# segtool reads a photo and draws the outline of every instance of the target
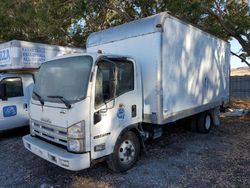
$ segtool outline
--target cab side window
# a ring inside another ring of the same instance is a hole
[[[103,61],[98,63],[97,75],[96,75],[95,96],[95,107],[99,107],[107,101],[108,101],[129,91],[134,90],[134,72],[133,63],[128,61],[123,61],[125,62],[119,61],[107,62]],[[114,92],[115,86],[116,83],[116,93]]]
[[[98,67],[96,80],[95,91],[95,106],[97,107],[103,104],[104,102],[109,100],[113,98],[113,92],[112,90],[113,88],[110,81],[114,79],[114,66],[112,63],[106,62],[100,62],[99,64],[98,62]]]
[[[122,95],[122,94],[132,90],[134,90],[134,74],[133,63],[131,62],[125,61],[127,62],[117,62],[118,73],[117,77],[117,87],[116,96]]]
[[[19,97],[23,96],[23,91],[22,82],[21,78],[8,78],[4,79],[1,83],[1,86],[4,86],[0,88],[5,88],[4,91],[0,91],[3,92],[5,92],[0,94],[3,95],[4,95],[8,97],[9,98],[15,97]]]

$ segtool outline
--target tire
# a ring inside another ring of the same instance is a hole
[[[133,167],[135,163],[136,163],[139,157],[140,149],[140,143],[138,138],[135,133],[134,133],[130,131],[128,132],[127,132],[118,138],[113,153],[108,157],[107,161],[108,167],[112,170],[116,172],[123,172],[128,170]]]
[[[198,117],[194,116],[190,118],[189,123],[191,132],[197,132],[198,131],[197,128],[197,118]]]
[[[212,119],[210,114],[208,113],[202,113],[198,118],[197,127],[199,132],[202,133],[208,133],[210,131],[212,124]]]

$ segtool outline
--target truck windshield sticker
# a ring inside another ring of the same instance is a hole
[[[120,104],[117,112],[117,117],[119,120],[123,120],[125,117],[125,112],[124,105],[122,104]]]
[[[7,106],[3,107],[3,115],[4,117],[8,117],[15,116],[17,113],[17,109],[15,105],[11,105],[13,106]]]

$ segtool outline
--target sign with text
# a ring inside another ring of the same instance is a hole
[[[11,64],[10,57],[10,49],[8,48],[4,49],[1,49],[0,52],[0,65],[4,65]]]
[[[45,48],[22,48],[22,54],[23,60],[23,64],[39,64],[43,63],[46,59],[45,50]]]

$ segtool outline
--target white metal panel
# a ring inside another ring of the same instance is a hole
[[[106,107],[103,105],[95,109],[94,99],[95,101],[95,91],[96,79],[93,79],[95,83],[93,83],[93,87],[91,96],[92,96],[91,112],[90,115],[91,119],[91,123],[94,122],[94,113],[104,109],[107,107],[109,108],[105,113],[101,113],[101,121],[91,126],[91,158],[94,159],[107,155],[113,152],[114,147],[117,139],[123,129],[125,129],[128,125],[132,125],[142,121],[142,114],[141,108],[142,110],[141,86],[141,82],[135,79],[134,90],[129,91],[119,96],[113,101],[108,102]],[[96,152],[94,150],[95,146],[105,144],[105,150],[100,151]],[[132,105],[136,105],[136,116],[132,118]],[[140,72],[134,72],[134,77],[140,78]],[[96,78],[97,68],[96,66],[95,74],[92,78]],[[136,65],[134,65],[136,71],[140,71]],[[119,110],[124,117],[119,117]]]
[[[166,118],[175,116],[179,118],[197,113],[214,107],[224,100],[227,101],[229,94],[228,86],[229,78],[229,67],[230,47],[228,43],[179,20],[165,13],[153,16],[148,19],[143,19],[116,27],[95,33],[90,36],[87,43],[87,52],[96,52],[100,50],[107,53],[130,56],[141,66],[142,71],[144,103],[144,121],[164,124]],[[184,116],[179,114],[185,114]]]
[[[13,74],[0,74],[0,82],[2,79],[11,78],[21,78],[22,80],[23,96],[17,97],[12,97],[7,99],[9,100],[3,102],[1,98],[0,100],[0,130],[5,130],[14,128],[22,126],[28,125],[28,108],[26,108],[30,99],[31,91],[29,90],[33,88],[33,80],[31,75]],[[7,117],[4,117],[4,108],[8,108],[6,107],[12,108],[16,108],[16,115],[11,116]]]
[[[28,102],[30,100],[34,85],[34,83],[33,76],[30,74],[24,75],[26,74],[22,74],[20,75],[19,76],[23,77],[22,78],[23,86],[24,90],[24,94],[26,97]],[[17,76],[18,76],[18,74],[16,74]],[[14,73],[13,75],[15,75]]]
[[[168,15],[166,11],[161,13],[148,17],[137,20],[127,23],[98,32],[95,32],[90,35],[87,40],[87,48],[113,42],[115,41],[124,40],[129,38],[147,34],[161,31],[161,27],[157,26],[160,25],[164,23],[164,18]]]
[[[120,40],[113,42],[91,47],[87,48],[87,52],[98,52],[96,51],[101,50],[106,54],[112,53],[118,55],[129,56],[135,60],[137,65],[138,63],[141,67],[142,72],[143,92],[144,114],[149,114],[156,113],[157,109],[157,95],[159,94],[157,91],[159,80],[157,80],[160,73],[159,65],[161,60],[160,56],[161,50],[160,39],[161,41],[161,33],[159,32],[148,34],[130,38],[124,40]],[[137,77],[136,79],[141,79]]]
[[[228,98],[229,58],[228,52],[229,48],[227,43],[192,26],[184,23],[173,17],[168,17],[164,24],[162,57],[163,61],[163,116],[168,117],[182,111],[187,110],[211,103],[221,101]]]
[[[88,97],[81,102],[80,102],[73,104],[72,105],[71,109],[67,109],[65,105],[63,103],[59,103],[45,102],[44,106],[42,107],[39,101],[38,101],[31,99],[30,110],[30,117],[35,120],[37,121],[41,121],[45,120],[48,121],[47,123],[60,127],[67,128],[72,125],[84,120],[88,119],[89,112],[85,109],[89,104],[89,97]]]
[[[26,125],[28,125],[28,112],[24,109],[24,105],[25,97],[23,96],[24,97],[19,97],[9,98],[8,101],[2,101],[0,98],[0,131],[14,128]],[[3,109],[7,107],[11,107],[10,108],[14,107],[15,105],[16,111],[16,115],[9,117],[4,117],[3,112],[4,114]]]
[[[42,158],[61,167],[66,169],[75,171],[84,169],[90,167],[90,157],[89,153],[78,154],[72,153],[65,151],[65,149],[49,143],[35,137],[29,136],[31,135],[27,135],[23,137],[23,141],[25,148]]]

